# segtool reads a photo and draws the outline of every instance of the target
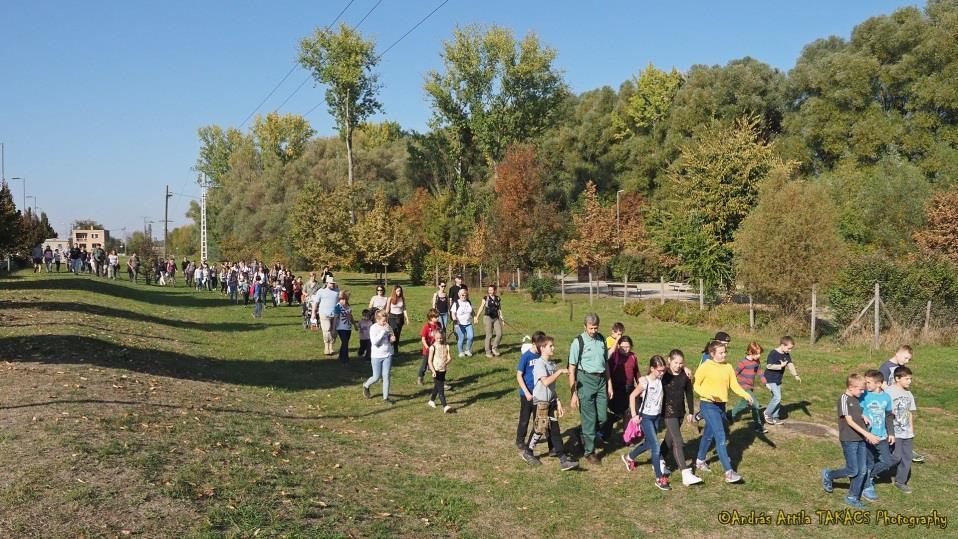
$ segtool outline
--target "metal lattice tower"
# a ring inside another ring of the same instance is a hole
[[[207,195],[209,185],[205,177],[201,175],[199,184],[202,186],[201,205],[201,236],[200,240],[201,246],[201,258],[200,263],[208,260],[207,225]]]

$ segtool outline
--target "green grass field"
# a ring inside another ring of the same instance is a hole
[[[319,334],[302,330],[299,307],[268,308],[262,320],[252,320],[250,307],[230,305],[222,295],[65,275],[38,275],[22,272],[0,282],[0,537],[221,537],[395,537],[399,536],[522,537],[640,537],[664,532],[675,537],[748,537],[825,535],[880,537],[955,534],[958,427],[955,412],[958,390],[951,349],[926,347],[915,349],[913,391],[918,402],[916,447],[928,460],[913,467],[912,495],[903,495],[886,482],[877,485],[881,500],[869,506],[867,524],[819,524],[819,510],[844,510],[842,480],[830,496],[820,489],[819,470],[843,464],[839,442],[780,426],[757,438],[743,421],[734,424],[729,454],[745,481],[738,485],[724,485],[718,472],[704,476],[706,484],[686,489],[677,480],[671,493],[656,490],[647,457],[629,474],[618,460],[623,448],[608,449],[603,467],[561,473],[555,458],[534,469],[519,458],[513,444],[518,406],[514,372],[521,334],[540,328],[555,336],[562,360],[589,307],[586,298],[539,304],[506,292],[502,306],[509,322],[500,359],[482,358],[480,334],[472,357],[455,360],[448,373],[454,389],[447,394],[457,414],[445,415],[426,406],[429,388],[417,386],[418,334],[425,308],[412,309],[392,378],[395,407],[362,398],[360,385],[370,372],[368,364],[343,365],[323,355]],[[790,420],[835,426],[834,409],[848,371],[875,368],[892,353],[799,343],[793,354],[804,383],[786,377],[783,402]],[[624,322],[641,358],[681,347],[694,364],[711,332],[625,316],[618,301],[600,300],[594,305],[604,333],[617,320]],[[911,516],[938,514],[947,519],[947,528],[899,525],[876,519],[880,511]],[[336,275],[354,294],[354,307],[365,304],[374,287],[370,276]],[[722,511],[771,516],[771,524],[723,525]],[[426,306],[432,289],[407,287],[410,305]],[[777,525],[778,512],[806,514],[812,522]],[[686,456],[693,456],[699,437],[695,427],[685,426]],[[738,359],[750,336],[734,333],[730,358]],[[572,411],[561,420],[568,441],[579,421]],[[756,336],[767,349],[778,336]],[[764,404],[770,395],[762,387],[756,394]],[[560,380],[560,396],[569,394]]]

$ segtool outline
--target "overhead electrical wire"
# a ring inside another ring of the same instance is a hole
[[[383,57],[388,52],[397,45],[421,25],[446,4],[450,1],[448,0],[443,0],[442,2],[410,28],[401,36],[391,44],[381,53],[376,58],[377,61]],[[306,117],[322,104],[321,102],[315,105],[306,112],[302,117]]]
[[[273,95],[299,66],[298,62],[294,62],[293,66],[289,70],[260,103],[248,115],[239,126],[241,130],[245,125]],[[338,14],[335,19],[325,27],[328,31],[342,16],[349,7],[353,4],[355,0],[349,0],[347,3]]]

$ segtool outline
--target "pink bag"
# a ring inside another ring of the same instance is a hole
[[[642,430],[640,422],[629,420],[625,429],[623,436],[624,443],[631,444],[638,441],[642,436]]]

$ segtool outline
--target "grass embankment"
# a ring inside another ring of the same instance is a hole
[[[514,374],[520,335],[539,327],[556,336],[562,359],[588,308],[586,298],[575,298],[572,321],[568,304],[531,304],[509,293],[502,304],[509,321],[501,359],[484,359],[477,337],[477,356],[456,361],[450,369],[452,416],[426,407],[429,388],[415,385],[423,308],[416,308],[403,337],[403,353],[393,370],[394,407],[362,398],[359,385],[370,374],[367,364],[344,365],[322,356],[318,333],[302,331],[299,307],[268,308],[262,321],[253,321],[249,308],[231,305],[220,295],[70,276],[21,273],[0,281],[0,531],[2,536],[430,536],[642,536],[664,531],[675,536],[810,536],[845,528],[818,526],[816,509],[842,509],[842,484],[829,496],[819,486],[819,469],[843,462],[838,443],[779,427],[758,439],[743,421],[734,425],[730,452],[746,483],[732,486],[709,474],[701,487],[655,490],[647,460],[629,475],[618,460],[621,448],[609,450],[603,467],[562,473],[553,458],[532,469],[518,458],[513,445],[517,404]],[[875,524],[875,509],[917,516],[935,510],[949,518],[948,531],[957,526],[953,486],[958,479],[954,448],[958,446],[957,389],[951,350],[940,348],[916,349],[914,390],[919,406],[917,447],[929,461],[913,467],[913,495],[903,495],[886,483],[879,485],[880,502],[871,506],[871,523],[851,532],[864,536],[924,535],[927,529]],[[785,379],[784,404],[790,418],[834,426],[834,404],[848,371],[876,367],[892,353],[798,345],[794,353],[804,384]],[[596,302],[604,332],[614,320],[624,320],[641,359],[679,346],[695,362],[710,332],[624,316],[617,301]],[[720,510],[807,512],[813,523],[791,527],[743,526],[732,529],[719,523]],[[371,278],[338,276],[362,306],[373,289]],[[410,305],[426,306],[432,289],[407,287]],[[690,457],[699,440],[695,427],[684,427]],[[568,438],[579,419],[574,411],[561,419]],[[736,360],[749,336],[733,333]],[[758,399],[767,403],[769,394],[761,388]]]

